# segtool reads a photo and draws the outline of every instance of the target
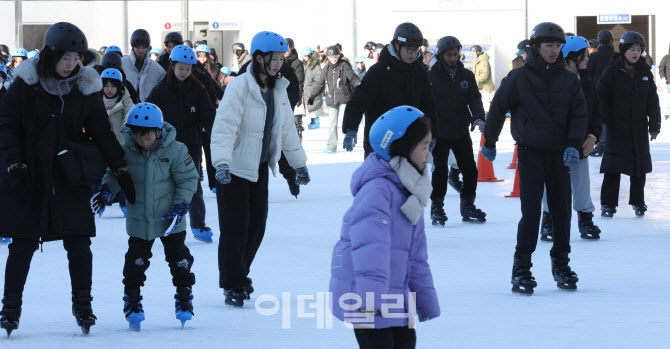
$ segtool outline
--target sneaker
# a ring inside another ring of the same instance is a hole
[[[192,231],[195,239],[204,242],[208,243],[212,243],[213,239],[212,241],[213,234],[210,228],[209,227],[206,227],[202,228],[192,228]]]

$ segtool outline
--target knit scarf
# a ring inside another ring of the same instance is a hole
[[[105,107],[106,110],[108,111],[112,110],[117,103],[118,101],[118,97],[108,98],[107,97],[103,95],[103,100]]]
[[[416,168],[404,157],[397,156],[390,159],[390,166],[395,171],[403,185],[411,194],[406,201],[401,207],[401,210],[410,221],[415,225],[419,222],[425,207],[427,206],[432,189],[429,171],[424,169],[423,174],[418,172]]]

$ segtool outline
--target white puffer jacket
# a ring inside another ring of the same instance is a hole
[[[164,69],[157,63],[150,59],[150,54],[147,52],[142,68],[139,72],[135,66],[136,60],[135,54],[131,52],[129,55],[122,57],[122,67],[126,76],[126,80],[130,82],[139,93],[139,97],[140,101],[144,102],[153,89],[164,76],[166,73]]]
[[[260,87],[254,78],[251,68],[247,73],[240,75],[227,85],[225,93],[217,112],[213,127],[211,138],[211,146],[212,162],[215,167],[225,164],[229,165],[232,174],[256,183],[258,179],[259,164],[263,145],[264,128],[267,108],[261,94]],[[307,158],[298,137],[293,114],[286,90],[289,83],[285,78],[279,78],[273,88],[274,98],[274,121],[271,134],[272,138],[272,154],[268,165],[276,176],[276,165],[283,151],[290,165],[294,168],[306,167]]]

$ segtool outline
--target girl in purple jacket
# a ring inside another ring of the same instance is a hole
[[[370,132],[370,142],[374,151],[352,175],[351,190],[355,198],[352,206],[344,216],[340,239],[335,246],[332,254],[330,289],[332,293],[332,313],[339,319],[353,325],[360,348],[414,348],[416,343],[415,318],[424,321],[440,316],[438,300],[427,258],[427,251],[423,212],[432,189],[426,165],[430,154],[429,145],[431,141],[430,120],[418,109],[408,106],[400,106],[386,112],[373,125]]]

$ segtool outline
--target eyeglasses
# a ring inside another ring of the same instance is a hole
[[[405,47],[406,50],[408,54],[413,55],[418,53],[420,49],[420,48]]]

